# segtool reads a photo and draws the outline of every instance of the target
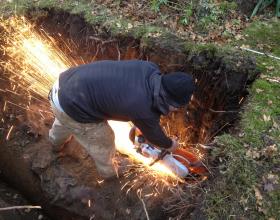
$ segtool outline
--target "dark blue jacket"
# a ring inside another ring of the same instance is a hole
[[[58,94],[60,103],[64,111],[72,118],[76,121],[82,123],[98,123],[98,122],[111,119],[125,121],[132,121],[142,132],[145,137],[153,144],[163,148],[169,148],[172,143],[171,139],[166,136],[162,130],[159,123],[160,117],[162,113],[161,108],[162,103],[159,98],[159,92],[161,85],[161,74],[159,68],[153,63],[145,61],[134,60],[132,61],[99,61],[69,69],[61,74],[59,80],[60,89]]]

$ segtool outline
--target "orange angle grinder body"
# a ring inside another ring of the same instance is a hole
[[[198,177],[203,176],[207,173],[207,169],[197,155],[191,152],[181,148],[176,150],[171,154],[165,150],[161,150],[149,144],[145,138],[142,133],[138,128],[134,126],[131,130],[129,135],[130,139],[136,147],[137,152],[147,157],[153,157],[153,162],[149,165],[152,166],[155,162],[161,161],[169,167],[170,167],[173,172],[177,175],[182,178],[189,176],[193,176]]]

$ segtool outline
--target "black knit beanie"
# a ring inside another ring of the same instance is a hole
[[[172,73],[166,74],[162,76],[162,85],[164,89],[170,97],[171,101],[169,104],[174,106],[175,107],[179,107],[187,104],[189,101],[195,89],[195,85],[192,76],[189,74],[181,72],[176,72]]]

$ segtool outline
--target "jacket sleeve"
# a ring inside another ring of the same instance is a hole
[[[159,119],[137,119],[139,120],[134,120],[132,121],[136,127],[140,129],[145,138],[152,144],[158,146],[156,147],[165,148],[170,148],[172,144],[172,140],[168,137],[166,136],[161,127],[159,123]]]

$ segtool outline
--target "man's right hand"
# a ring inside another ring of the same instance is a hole
[[[174,152],[179,146],[179,142],[178,144],[177,138],[172,138],[172,143],[171,147],[167,149],[167,151],[172,152]]]

